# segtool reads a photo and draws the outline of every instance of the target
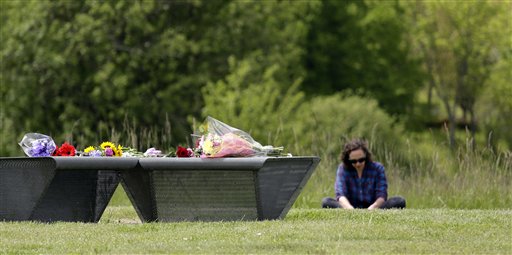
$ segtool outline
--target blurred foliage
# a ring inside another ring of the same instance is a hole
[[[112,130],[125,130],[126,122],[140,129],[132,131],[140,136],[146,130],[164,129],[171,120],[171,133],[176,141],[166,138],[167,144],[163,144],[157,135],[154,145],[165,147],[185,141],[184,135],[191,131],[187,120],[188,116],[199,116],[203,103],[200,90],[209,81],[215,81],[225,76],[229,69],[227,61],[230,56],[255,59],[255,68],[263,69],[269,64],[281,64],[279,84],[285,84],[291,75],[298,76],[304,72],[300,64],[301,48],[294,46],[306,29],[307,12],[314,9],[315,2],[304,2],[290,5],[280,1],[251,2],[207,1],[79,1],[57,1],[2,1],[2,75],[2,101],[3,105],[2,116],[12,129],[2,132],[16,134],[6,138],[2,143],[12,144],[26,132],[39,132],[51,135],[58,140],[70,140],[95,141],[99,139],[112,139]],[[8,151],[2,151],[2,155],[13,153]]]
[[[60,139],[81,135],[89,139],[97,137],[102,126],[106,126],[105,130],[122,129],[123,121],[128,117],[133,119],[138,126],[164,127],[167,115],[171,118],[175,135],[184,133],[188,128],[185,116],[201,110],[201,101],[198,94],[201,84],[207,80],[208,70],[201,70],[201,63],[197,60],[202,34],[196,27],[213,23],[211,13],[222,6],[218,4],[211,4],[207,13],[198,1],[180,2],[143,1],[131,2],[107,1],[36,1],[22,2],[15,1],[7,11],[9,15],[3,28],[2,70],[5,75],[1,84],[7,85],[6,100],[6,117],[13,121],[15,133],[34,131],[48,134]],[[167,15],[157,15],[163,12]]]
[[[307,151],[327,154],[331,157],[337,158],[342,150],[342,145],[354,137],[361,137],[371,142],[369,143],[371,151],[377,154],[384,151],[384,147],[391,150],[399,150],[403,142],[401,138],[403,127],[398,123],[387,113],[380,108],[376,100],[351,95],[345,96],[338,94],[327,96],[319,96],[301,106],[298,117],[302,120],[297,126],[297,133],[300,134],[298,138]],[[376,158],[384,158],[383,154]]]
[[[511,59],[512,47],[506,52],[508,61],[501,61],[496,65],[486,86],[479,97],[475,107],[477,114],[480,118],[480,123],[482,127],[482,132],[489,135],[487,141],[492,148],[498,151],[503,151],[512,148],[512,118],[512,87],[512,63]]]
[[[505,55],[510,51],[510,25],[511,3],[502,3],[482,1],[470,2],[417,2],[405,2],[409,13],[410,31],[411,41],[424,63],[424,69],[427,76],[429,91],[433,91],[440,100],[447,114],[449,131],[450,145],[454,148],[457,117],[464,122],[474,138],[477,128],[475,106],[477,99],[489,83],[489,79],[498,62],[506,61],[510,62],[510,57]],[[462,112],[462,116],[457,116],[459,108]],[[499,81],[494,81],[508,83],[504,80]],[[509,41],[508,45],[503,42]]]
[[[512,3],[489,1],[461,3],[461,7],[447,2],[430,2],[354,0],[340,1],[229,1],[213,0],[161,1],[157,0],[125,1],[87,1],[49,0],[0,1],[0,97],[0,156],[22,155],[17,143],[26,132],[38,132],[53,136],[58,144],[66,140],[80,147],[110,139],[142,150],[152,145],[165,149],[189,142],[193,122],[208,115],[249,132],[261,143],[288,146],[291,153],[337,153],[344,139],[356,135],[371,138],[375,151],[403,150],[403,119],[414,123],[409,126],[423,127],[426,120],[443,120],[447,118],[444,112],[424,117],[443,105],[436,105],[429,95],[428,103],[418,100],[420,92],[430,89],[429,79],[450,81],[449,86],[436,88],[439,103],[445,96],[452,107],[453,122],[463,118],[460,113],[473,108],[477,131],[490,134],[489,145],[495,149],[506,150],[512,148],[511,118],[510,79],[511,34],[510,17]],[[439,56],[437,74],[426,69],[430,56]],[[462,60],[467,60],[467,71],[457,72]],[[331,138],[320,134],[332,128]],[[419,49],[419,42],[425,42],[425,51]]]
[[[351,91],[358,95],[374,97],[381,107],[391,114],[396,115],[410,114],[414,106],[414,95],[422,84],[422,78],[419,68],[419,62],[408,54],[410,47],[406,35],[407,30],[404,21],[404,11],[397,1],[369,1],[351,0],[345,1],[327,0],[323,2],[320,14],[313,20],[307,37],[306,54],[304,60],[304,64],[308,71],[303,86],[305,91],[310,95],[329,94],[340,91]]]

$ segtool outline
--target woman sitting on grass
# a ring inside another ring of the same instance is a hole
[[[335,189],[336,199],[328,197],[323,199],[322,204],[322,208],[343,208],[347,209],[362,208],[366,208],[370,210],[379,208],[383,209],[398,208],[406,208],[406,202],[404,198],[398,196],[387,199],[387,183],[384,166],[381,163],[372,161],[371,154],[368,149],[366,142],[360,139],[354,139],[344,145],[344,149],[341,155],[341,160],[343,163],[339,165],[337,172],[335,184]]]

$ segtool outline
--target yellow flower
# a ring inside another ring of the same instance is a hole
[[[204,141],[202,148],[204,153],[207,154],[213,154],[213,142],[209,140],[205,140],[207,141]]]
[[[107,142],[100,143],[102,144],[100,146],[102,150],[105,150],[105,148],[110,147],[114,152],[116,148],[115,149],[115,144],[111,142],[107,141]]]
[[[84,151],[84,153],[88,153],[95,150],[96,149],[92,146],[87,147]]]
[[[216,154],[220,151],[221,147],[222,146],[215,146],[214,142],[210,140],[205,140],[207,141],[204,141],[202,148],[203,149],[203,153],[207,155],[211,155],[211,156]]]
[[[120,145],[119,144],[116,151],[115,149],[115,156],[117,156],[121,157],[123,153],[122,151],[123,147]]]
[[[113,152],[113,156],[117,156],[117,152],[118,154],[116,147],[111,147],[111,148]]]

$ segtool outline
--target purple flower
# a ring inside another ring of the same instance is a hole
[[[112,149],[113,148],[108,147],[106,148],[105,149],[105,156],[109,156],[110,157],[114,155],[114,153]]]
[[[147,150],[143,155],[146,157],[156,157],[160,155],[161,155],[162,152],[160,150],[156,150],[156,149],[152,147],[152,148],[147,149]]]
[[[27,155],[31,157],[44,157],[51,156],[54,151],[56,150],[56,146],[52,138],[48,136],[36,133],[29,133],[24,136],[22,140],[19,144]]]
[[[100,157],[102,156],[102,152],[99,150],[92,150],[94,151],[90,151],[88,155],[91,157]]]
[[[32,142],[32,147],[29,148],[29,152],[30,156],[35,157],[42,157],[49,156],[55,151],[56,147],[53,143],[53,145],[47,141],[43,139],[38,139],[33,141]]]

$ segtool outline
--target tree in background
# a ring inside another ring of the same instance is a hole
[[[496,63],[500,60],[499,55],[505,53],[510,46],[503,48],[499,38],[508,34],[502,31],[511,31],[503,17],[509,15],[511,9],[504,8],[503,3],[499,3],[483,1],[473,2],[425,2],[417,1],[408,10],[412,11],[411,39],[417,47],[424,61],[425,71],[428,77],[428,83],[429,91],[433,90],[441,101],[448,116],[449,140],[452,148],[455,144],[455,133],[458,109],[462,109],[464,120],[469,113],[469,127],[473,140],[476,132],[477,120],[475,113],[475,104],[488,82]]]
[[[10,136],[2,136],[2,144],[9,144],[12,148],[25,132],[39,132],[51,135],[58,140],[79,141],[83,143],[99,142],[98,139],[110,139],[115,130],[132,130],[136,136],[143,137],[141,129],[172,130],[173,144],[184,142],[190,133],[189,116],[200,116],[203,105],[201,90],[209,81],[216,83],[230,73],[228,58],[233,57],[238,60],[249,59],[254,80],[260,79],[270,65],[276,65],[280,68],[272,68],[276,86],[288,87],[305,72],[300,62],[304,50],[300,46],[310,18],[319,2],[299,2],[263,1],[246,2],[234,1],[159,1],[153,0],[129,2],[109,1],[2,1],[2,35],[1,92],[4,106],[1,113],[3,127],[8,127]],[[171,139],[167,132],[153,132],[154,146],[170,147]],[[8,156],[14,150],[1,151]]]
[[[314,1],[299,1],[295,2],[277,1],[233,1],[219,15],[230,17],[225,24],[221,24],[213,31],[217,36],[216,42],[221,44],[217,48],[224,49],[225,54],[229,54],[229,72],[223,77],[208,83],[202,91],[205,104],[202,116],[211,115],[236,127],[248,131],[256,140],[271,144],[277,143],[282,145],[290,133],[288,128],[295,123],[294,112],[304,99],[304,94],[299,91],[299,86],[307,70],[303,66],[301,61],[305,53],[304,48],[305,38],[311,21],[318,13],[320,2]]]
[[[209,78],[209,66],[203,63],[201,41],[205,30],[213,23],[214,13],[224,5],[220,1],[203,6],[200,1],[179,2],[145,1],[128,2],[124,1],[17,1],[10,2],[2,32],[2,75],[7,108],[5,114],[6,118],[12,120],[14,132],[20,136],[25,132],[34,131],[52,135],[59,139],[83,136],[88,140],[97,139],[108,139],[105,134],[97,134],[103,125],[106,131],[113,129],[121,130],[127,117],[138,126],[163,128],[168,115],[172,122],[173,134],[179,137],[188,130],[187,115],[199,113],[202,106],[200,88]]]
[[[449,3],[419,2],[420,8],[412,1],[280,1],[276,0],[258,1],[161,1],[155,0],[133,1],[35,1],[0,1],[1,68],[0,81],[0,154],[8,156],[21,153],[16,144],[25,132],[40,132],[53,136],[59,142],[65,139],[81,146],[111,138],[130,140],[133,147],[156,146],[166,149],[185,142],[191,131],[191,119],[201,118],[208,114],[226,116],[222,120],[244,129],[253,129],[258,139],[272,143],[286,130],[304,120],[294,117],[298,106],[318,97],[344,91],[348,94],[375,99],[379,106],[395,116],[412,119],[422,114],[412,110],[420,105],[414,100],[426,74],[439,98],[445,98],[453,120],[463,108],[472,122],[480,124],[497,139],[512,141],[510,132],[503,128],[512,124],[505,116],[510,113],[509,86],[510,53],[509,26],[506,6],[499,2],[460,3],[461,8]],[[428,64],[421,66],[418,58]],[[278,134],[270,137],[277,130]]]
[[[512,37],[503,37],[502,44],[504,51],[499,52],[498,63],[494,65],[489,78],[483,90],[478,96],[475,108],[481,130],[487,134],[488,146],[496,151],[504,151],[512,149],[512,118],[507,116],[512,116],[512,82],[512,46]],[[509,32],[504,34],[512,34],[512,23],[508,27]],[[508,20],[509,24],[512,21]]]
[[[341,91],[351,91],[358,95],[369,96],[378,100],[380,106],[389,113],[402,115],[413,112],[415,94],[422,84],[418,62],[408,57],[409,46],[406,39],[406,25],[401,21],[405,18],[403,8],[397,2],[381,1],[361,1],[357,0],[343,1],[328,0],[322,2],[321,12],[313,20],[308,34],[304,64],[308,71],[303,86],[304,91],[309,95],[328,94]]]
[[[490,75],[486,81],[484,88],[478,95],[475,107],[475,115],[478,117],[479,125],[488,138],[488,146],[498,151],[506,151],[512,149],[512,128],[512,118],[507,117],[512,115],[512,36],[512,1],[507,4],[500,5],[501,10],[500,15],[488,22],[488,28],[495,28],[495,34],[490,35],[495,43],[495,48],[491,50],[491,54],[496,62],[491,68]]]

